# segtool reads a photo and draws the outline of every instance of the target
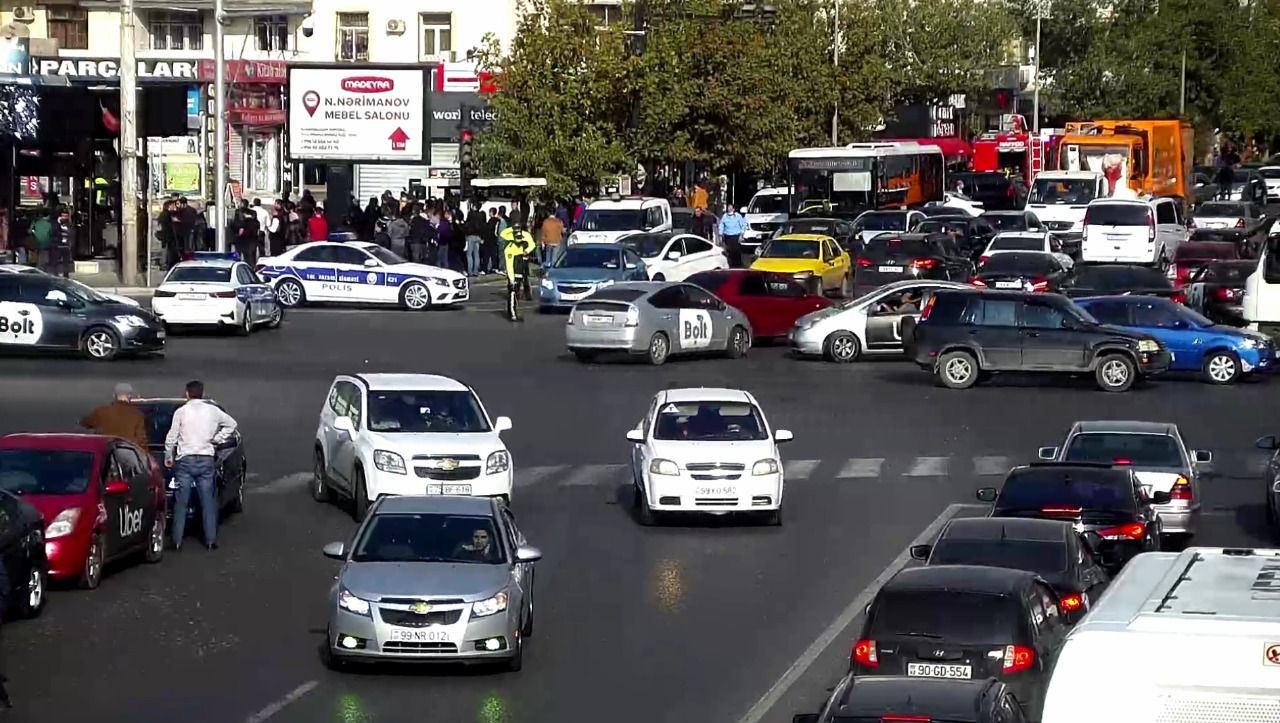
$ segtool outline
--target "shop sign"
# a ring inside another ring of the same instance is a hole
[[[428,160],[430,146],[427,101],[428,67],[354,66],[347,67],[290,66],[288,84],[289,101],[288,122],[289,154],[292,160],[421,163]]]
[[[114,82],[118,80],[119,60],[111,58],[38,58],[31,59],[31,74],[41,76],[58,76],[73,81],[105,81]],[[137,77],[140,82],[175,82],[190,83],[199,82],[198,60],[137,59]]]

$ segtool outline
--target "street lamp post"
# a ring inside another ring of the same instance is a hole
[[[1039,99],[1040,95],[1041,34],[1041,20],[1047,16],[1049,0],[1036,0],[1035,5],[1036,20],[1033,72],[1033,111],[1032,128],[1034,135],[1038,136],[1040,127]]]
[[[215,124],[215,181],[216,189],[214,194],[215,202],[214,215],[216,250],[220,253],[225,253],[227,249],[226,225],[228,204],[226,156],[227,150],[227,113],[226,104],[224,0],[215,0]]]
[[[840,0],[834,0],[834,28],[833,51],[833,65],[838,75],[840,49],[842,40],[840,21]],[[839,112],[839,90],[837,86],[837,91],[834,101],[831,131],[831,146],[838,146]]]

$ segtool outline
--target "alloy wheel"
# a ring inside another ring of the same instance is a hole
[[[857,354],[855,338],[851,335],[840,335],[833,339],[831,345],[832,355],[838,360],[843,362],[852,360]]]
[[[973,375],[973,367],[971,362],[965,357],[960,356],[947,360],[943,371],[951,382],[959,384],[966,382]]]
[[[33,612],[40,610],[44,601],[45,585],[45,577],[42,571],[37,567],[33,567],[30,571],[27,586],[27,610]]]
[[[90,356],[96,359],[107,359],[114,355],[116,348],[116,344],[110,332],[103,330],[95,330],[89,334],[85,341],[85,346],[86,350]]]
[[[276,291],[277,297],[280,302],[286,306],[296,306],[300,304],[302,296],[302,289],[295,281],[285,281],[279,285]]]
[[[1219,383],[1226,383],[1232,380],[1236,376],[1237,368],[1234,360],[1229,356],[1225,354],[1219,354],[1212,357],[1208,363],[1208,374],[1213,381]]]
[[[415,283],[408,286],[405,290],[405,305],[412,310],[419,310],[424,309],[430,305],[430,293],[424,285]]]
[[[1112,359],[1104,363],[1102,370],[1102,375],[1105,382],[1110,386],[1118,387],[1123,385],[1128,381],[1129,375],[1129,371],[1128,367],[1124,362],[1117,359]]]

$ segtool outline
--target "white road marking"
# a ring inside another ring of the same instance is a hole
[[[579,467],[558,483],[559,487],[589,486],[617,480],[628,465],[614,464],[616,465],[587,465]]]
[[[946,523],[964,509],[981,506],[956,503],[949,506],[918,535],[839,615],[801,654],[783,674],[745,714],[739,719],[738,723],[758,723],[766,718],[773,707],[806,672],[818,657],[831,646],[864,610],[881,587],[895,574],[911,560],[910,546],[932,542]],[[791,712],[787,712],[781,719],[791,716]]]
[[[791,460],[789,461],[784,461],[784,477],[789,480],[796,479],[808,479],[813,473],[819,464],[821,460]]]
[[[246,723],[262,723],[278,713],[286,707],[306,695],[318,686],[318,681],[312,680],[299,686],[278,700],[265,707],[246,719]]]
[[[904,476],[911,477],[924,477],[947,476],[950,457],[917,457],[910,468],[904,473]]]
[[[550,476],[563,473],[570,468],[568,465],[553,465],[549,466],[538,466],[521,468],[517,467],[515,474],[514,487],[524,487],[531,486],[540,482]]]
[[[1005,475],[1013,466],[1009,457],[1003,456],[979,456],[973,458],[974,466],[974,474],[978,476],[988,476]]]
[[[870,478],[879,477],[884,460],[883,458],[853,458],[846,461],[836,476],[837,479],[862,478]]]
[[[261,485],[247,487],[246,492],[253,494],[281,494],[305,487],[312,481],[313,472],[299,472],[281,477]]]

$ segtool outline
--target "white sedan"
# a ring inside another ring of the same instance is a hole
[[[152,296],[152,310],[167,328],[175,326],[208,326],[234,329],[242,335],[248,335],[259,324],[274,329],[282,323],[284,313],[271,287],[256,275],[246,263],[233,259],[224,258],[184,261],[172,267]]]
[[[723,249],[701,237],[690,234],[652,233],[632,233],[619,239],[619,243],[632,248],[642,259],[651,281],[682,281],[695,273],[729,268],[728,259]]]
[[[1061,242],[1056,235],[1044,232],[1031,232],[1008,232],[1000,233],[993,237],[981,257],[980,264],[993,255],[1001,253],[1033,251],[1051,254],[1068,269],[1072,268],[1074,264],[1074,258],[1063,252]]]
[[[48,276],[47,272],[35,267],[22,264],[0,264],[0,273],[36,274]],[[114,302],[135,307],[141,307],[140,301],[126,296],[105,292],[99,289],[93,288],[93,292]],[[67,279],[68,282],[79,287],[91,288],[80,282],[73,279]]]
[[[781,508],[784,491],[784,474],[778,446],[794,438],[789,430],[771,430],[755,398],[748,392],[730,389],[688,388],[663,390],[656,395],[640,423],[625,436],[632,443],[631,462],[637,518],[642,525],[652,525],[661,513],[678,512],[711,514],[762,513],[768,525],[781,525]]]
[[[259,259],[257,272],[271,284],[280,303],[289,308],[312,302],[341,302],[367,304],[396,304],[412,311],[459,303],[469,298],[469,284],[466,276],[450,269],[410,262],[377,244],[365,242],[312,242],[295,247],[278,256]]]
[[[791,350],[798,356],[820,356],[832,362],[849,363],[865,356],[900,355],[904,353],[904,335],[911,333],[910,326],[916,321],[932,294],[941,289],[972,289],[968,284],[938,280],[906,280],[887,284],[862,297],[844,304],[812,312],[798,318],[789,335]]]

